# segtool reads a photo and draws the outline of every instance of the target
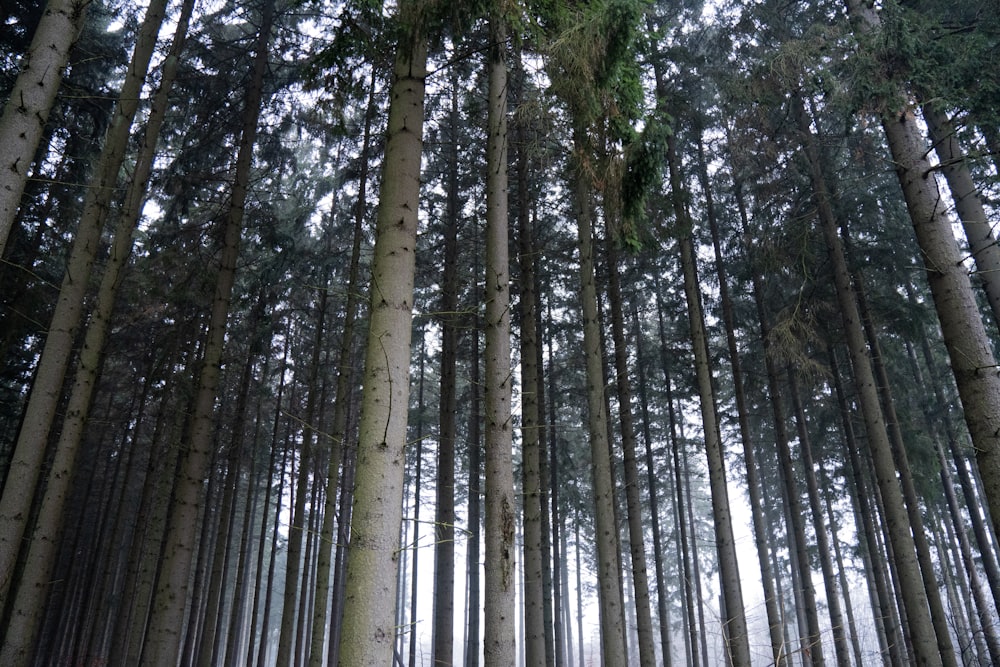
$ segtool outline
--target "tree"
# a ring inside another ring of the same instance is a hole
[[[253,150],[256,139],[269,53],[270,34],[275,14],[275,0],[267,0],[261,10],[260,25],[257,32],[251,82],[246,94],[241,135],[228,211],[225,219],[223,247],[220,258],[191,426],[173,494],[170,520],[163,549],[163,561],[141,664],[165,667],[176,664],[181,647],[180,643],[200,513],[203,502],[202,487],[212,465],[214,417],[226,330],[239,252]]]
[[[900,109],[885,103],[880,119],[926,269],[928,281],[963,407],[965,420],[976,451],[976,459],[984,484],[984,491],[994,525],[994,530],[1000,532],[1000,443],[995,435],[1000,432],[1000,376],[990,370],[996,367],[994,355],[973,295],[970,279],[960,260],[944,201],[935,178],[926,178],[935,171],[927,158],[928,153],[913,112],[907,108]],[[876,10],[856,0],[847,0],[847,7],[860,41],[878,30],[880,21]]]
[[[487,53],[488,105],[485,272],[485,369],[483,379],[485,387],[484,412],[485,432],[485,572],[484,667],[509,667],[515,664],[515,598],[516,580],[514,535],[516,522],[512,457],[510,315],[508,233],[507,172],[508,142],[507,119],[507,18],[503,2],[491,2],[489,17],[490,44]]]
[[[395,640],[395,588],[389,575],[398,556],[409,383],[411,319],[420,182],[424,89],[427,53],[426,14],[433,4],[430,0],[407,0],[398,6],[400,36],[396,51],[376,233],[370,288],[369,318],[351,536],[345,585],[345,603],[352,611],[344,617],[339,659],[345,664],[379,666],[390,664]]]
[[[52,0],[46,5],[42,18],[37,27],[22,68],[0,117],[0,145],[4,146],[4,168],[0,170],[0,255],[2,256],[18,210],[30,169],[50,111],[55,100],[71,48],[82,28],[88,0]]]

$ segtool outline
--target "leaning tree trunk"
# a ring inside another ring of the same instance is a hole
[[[175,667],[181,647],[180,640],[188,598],[189,581],[202,502],[202,488],[212,462],[215,403],[217,396],[228,315],[235,277],[250,172],[269,54],[269,39],[276,4],[272,0],[265,4],[256,41],[252,79],[246,95],[242,130],[229,209],[224,226],[224,238],[190,434],[172,500],[171,516],[162,557],[162,565],[142,659],[143,666]]]
[[[4,255],[4,249],[19,208],[34,156],[56,97],[71,49],[83,26],[88,0],[51,0],[47,3],[24,60],[24,67],[19,74],[0,118],[0,144],[3,148],[4,162],[0,169],[0,256]]]
[[[139,218],[154,157],[157,139],[167,108],[167,99],[175,77],[194,1],[188,0],[183,4],[168,56],[164,64],[160,84],[154,98],[144,137],[125,199],[125,205],[115,229],[115,236],[98,291],[96,303],[87,330],[56,451],[49,478],[15,599],[11,621],[6,630],[5,646],[0,652],[0,664],[16,664],[15,658],[7,652],[13,638],[23,647],[30,647],[35,641],[47,596],[39,592],[46,589],[54,566],[59,537],[62,531],[64,512],[97,379],[118,289],[133,246],[132,235]],[[150,53],[163,17],[164,2],[158,11],[149,12],[141,34]]]
[[[938,156],[941,170],[949,186],[956,211],[960,219],[976,265],[976,275],[981,283],[993,316],[996,333],[1000,327],[1000,248],[984,208],[983,203],[969,169],[965,155],[957,138],[952,121],[932,104],[923,104],[922,111],[934,149]]]
[[[942,657],[937,644],[942,639],[937,636],[929,613],[927,595],[917,561],[910,523],[899,485],[892,449],[879,399],[878,390],[854,292],[818,149],[815,143],[801,97],[796,97],[793,101],[810,172],[822,234],[826,243],[833,272],[835,290],[850,358],[876,479],[883,500],[886,525],[894,559],[901,582],[900,591],[908,622],[908,628],[917,665],[942,665]]]
[[[407,0],[398,6],[402,34],[397,49],[390,100],[381,194],[377,218],[370,293],[370,312],[351,530],[351,542],[345,585],[345,607],[352,611],[344,617],[339,655],[343,665],[382,667],[392,662],[395,639],[396,588],[393,574],[398,556],[406,446],[412,306],[419,201],[424,92],[427,52],[423,21],[424,0]]]
[[[515,661],[515,607],[516,569],[514,565],[515,502],[512,458],[510,314],[507,188],[507,120],[506,21],[501,2],[497,0],[490,7],[490,44],[487,51],[488,107],[486,165],[485,324],[484,420],[485,428],[485,608],[484,667],[510,667]]]
[[[16,443],[0,501],[0,598],[6,598],[11,585],[14,568],[26,530],[51,431],[62,394],[63,384],[81,319],[90,277],[111,203],[118,186],[118,177],[126,152],[132,124],[139,105],[140,94],[165,13],[166,0],[156,0],[147,9],[97,166],[86,190],[82,213],[66,265],[65,272]],[[75,28],[64,23],[74,14],[84,10],[75,1],[48,8],[39,29],[59,29],[74,32]],[[30,114],[23,120],[33,126],[47,111],[30,107],[34,89],[23,91],[16,89],[7,108],[14,115]],[[0,226],[6,217],[4,199],[12,194],[9,178],[18,175],[29,167],[30,155],[24,164],[15,163],[0,169]],[[55,68],[56,85],[63,64],[47,58],[59,50],[59,42],[72,36],[46,34],[43,38],[51,41],[51,45],[32,47],[43,66]],[[30,84],[38,89],[48,85],[50,76],[45,70],[39,75],[32,60],[20,79],[45,78]],[[15,146],[23,140],[7,135],[8,116],[6,111],[0,126],[0,147]],[[20,108],[11,104],[19,95],[23,96]],[[19,189],[10,214],[16,211],[20,194]],[[17,136],[33,130],[20,127]],[[100,354],[97,348],[91,354]]]
[[[927,157],[928,152],[911,109],[887,111],[882,114],[882,124],[927,273],[928,280],[974,448],[994,529],[1000,533],[1000,396],[1000,376],[996,372],[996,360],[973,294],[970,278],[963,264],[953,235],[945,201],[933,176],[934,170]],[[859,0],[846,0],[849,14],[855,21],[858,34],[868,34],[879,29],[880,20],[876,10]]]

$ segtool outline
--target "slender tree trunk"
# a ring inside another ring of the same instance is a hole
[[[828,482],[827,477],[821,468],[820,473],[820,487],[826,511],[826,516],[830,524],[830,541],[832,545],[837,569],[837,575],[841,593],[844,601],[844,611],[847,620],[852,652],[855,666],[860,666],[864,664],[853,606],[841,547],[838,535],[837,522],[832,503],[834,491]]]
[[[656,662],[650,604],[651,589],[647,572],[642,509],[638,466],[636,456],[636,436],[631,405],[632,401],[628,363],[628,347],[626,342],[622,298],[617,253],[611,229],[606,229],[606,253],[609,276],[608,296],[611,313],[616,380],[622,441],[625,492],[633,591],[633,600],[635,607],[639,664],[643,667],[652,667]],[[610,208],[606,205],[606,217]]]
[[[656,300],[659,338],[661,342],[660,351],[660,361],[664,379],[665,396],[668,412],[671,452],[673,460],[674,488],[675,494],[674,501],[675,531],[679,536],[677,543],[679,559],[681,566],[681,590],[683,601],[685,625],[685,651],[686,663],[692,667],[699,667],[700,663],[697,650],[699,627],[695,620],[694,601],[694,588],[695,580],[689,558],[692,554],[697,559],[697,551],[689,549],[688,526],[685,517],[687,503],[684,492],[681,461],[681,442],[678,436],[677,417],[675,410],[668,352],[666,348],[667,337],[664,322],[663,307],[658,279],[654,279],[654,291],[657,296]]]
[[[520,289],[520,310],[521,409],[523,566],[525,583],[523,600],[526,631],[524,638],[525,664],[529,667],[542,667],[549,664],[546,655],[545,616],[544,609],[548,599],[544,594],[542,541],[544,532],[542,524],[543,504],[541,496],[542,476],[541,447],[543,405],[540,401],[542,381],[538,360],[540,351],[537,324],[538,307],[536,289],[535,258],[528,199],[528,160],[524,149],[525,141],[523,125],[516,122],[513,131],[517,190],[517,228],[519,247]],[[524,84],[524,73],[517,53],[511,84],[515,96],[520,97]]]
[[[188,595],[189,576],[194,555],[193,535],[197,529],[201,505],[202,485],[212,460],[215,404],[217,395],[229,308],[235,276],[247,190],[269,52],[269,38],[274,15],[274,1],[265,3],[256,42],[252,81],[245,100],[243,125],[230,204],[224,231],[224,244],[221,257],[191,430],[173,502],[172,514],[164,550],[163,571],[159,580],[142,662],[143,666],[175,667],[179,649],[179,641]]]
[[[835,351],[830,347],[828,354],[833,384],[844,432],[844,445],[850,465],[851,474],[849,478],[853,486],[852,497],[857,501],[864,537],[862,555],[867,557],[867,573],[873,578],[878,606],[872,610],[880,620],[884,634],[887,652],[882,657],[895,667],[901,667],[904,663],[905,649],[901,626],[896,615],[889,589],[889,581],[878,539],[874,516],[873,499],[866,491],[859,445],[855,438],[851,413],[844,388]]]
[[[822,234],[828,248],[839,307],[855,380],[878,485],[883,500],[886,522],[897,569],[901,578],[901,594],[907,615],[909,631],[917,665],[942,665],[942,657],[928,608],[928,599],[917,561],[910,523],[899,486],[891,445],[879,400],[877,386],[847,265],[818,151],[814,141],[801,97],[794,100],[801,136],[808,160]]]
[[[921,108],[934,149],[938,156],[941,170],[949,186],[956,211],[962,223],[976,266],[976,274],[986,295],[994,320],[994,333],[1000,325],[1000,250],[977,187],[969,170],[965,155],[956,135],[952,122],[944,112],[937,110],[933,104],[923,104]]]
[[[30,169],[69,58],[70,51],[82,28],[89,0],[50,0],[46,5],[19,74],[0,118],[0,146],[4,147],[5,162],[0,170],[0,257],[3,253],[19,207]]]
[[[13,614],[4,635],[24,647],[32,646],[37,635],[46,596],[39,592],[46,589],[55,561],[58,538],[62,531],[64,510],[76,466],[82,437],[98,375],[115,299],[132,246],[132,233],[139,217],[155,151],[156,139],[166,111],[168,95],[177,71],[177,62],[182,49],[193,2],[189,0],[183,6],[147,126],[143,143],[126,197],[126,204],[115,231],[115,239],[98,292],[97,301],[87,331],[56,452],[44,497],[20,579]],[[141,63],[148,62],[147,50],[151,52],[161,23],[166,2],[148,9],[141,33],[142,47],[137,49],[134,66],[146,71]],[[0,652],[0,663],[14,665],[18,660],[9,652],[15,650],[15,643],[5,640],[5,647]],[[120,121],[124,123],[129,112],[126,108]],[[130,92],[131,84],[123,89],[123,94]]]
[[[351,546],[345,584],[345,605],[352,611],[344,617],[339,660],[358,667],[383,667],[392,661],[395,642],[395,587],[393,574],[398,556],[408,408],[411,318],[419,200],[424,91],[427,53],[423,22],[424,0],[406,0],[398,8],[402,34],[396,55],[390,101],[386,146],[371,279],[369,326],[351,531]]]
[[[595,285],[590,182],[582,164],[576,164],[573,175],[574,215],[577,221],[580,264],[581,298],[587,385],[588,427],[594,491],[598,591],[603,662],[608,667],[624,667],[626,662],[625,635],[622,619],[621,575],[617,558],[618,532],[614,516],[615,497],[610,466],[610,451],[604,395],[603,353],[597,302],[597,290]],[[578,129],[574,131],[576,152],[582,154],[586,144],[582,131]]]
[[[433,621],[433,664],[452,665],[454,652],[455,544],[455,481],[456,445],[456,377],[460,319],[458,308],[458,232],[461,216],[458,143],[461,121],[459,110],[459,85],[457,68],[450,68],[450,104],[448,127],[451,135],[447,151],[446,182],[446,202],[440,312],[441,333],[439,417],[435,514]]]
[[[659,621],[660,637],[661,661],[665,667],[670,667],[672,663],[672,649],[670,617],[668,608],[669,596],[664,565],[664,548],[659,515],[658,487],[659,483],[653,453],[653,440],[643,350],[643,337],[637,308],[633,307],[633,317],[635,336],[636,363],[638,378],[637,386],[642,420],[642,430],[645,449],[645,461],[649,494],[650,520],[653,543],[653,554],[657,591],[657,609]]]
[[[407,549],[412,551],[411,568],[412,576],[409,594],[409,603],[410,622],[406,627],[406,632],[404,636],[408,638],[408,667],[416,667],[417,655],[417,634],[416,620],[418,612],[418,574],[420,529],[421,529],[420,511],[422,505],[421,494],[423,474],[423,420],[421,416],[417,425],[415,449],[415,463],[413,475],[414,492],[413,527],[413,537]],[[418,371],[419,375],[417,404],[419,413],[422,417],[425,408],[424,393],[425,384],[426,346],[425,330],[421,326],[420,333],[420,350]]]
[[[788,374],[790,391],[799,440],[799,448],[816,543],[825,587],[827,607],[831,623],[836,659],[839,667],[850,667],[851,661],[849,648],[847,644],[846,628],[840,604],[840,598],[833,570],[829,537],[820,500],[819,485],[816,477],[818,464],[813,457],[811,441],[809,434],[797,379],[793,371],[789,370]]]
[[[325,337],[325,324],[328,296],[328,290],[325,284],[321,287],[315,315],[314,335],[311,345],[311,357],[307,369],[305,414],[301,420],[302,435],[301,440],[299,467],[294,506],[290,523],[286,554],[286,568],[277,659],[277,667],[288,667],[299,662],[292,657],[301,652],[301,646],[296,647],[296,630],[299,624],[308,620],[297,615],[297,605],[300,597],[305,594],[304,574],[308,569],[308,562],[303,563],[303,545],[306,527],[306,507],[314,471],[314,454],[313,450],[316,427],[317,404],[320,393],[318,383],[320,360]]]
[[[375,103],[376,77],[372,74],[369,84],[368,101],[365,114],[365,123],[359,160],[358,193],[354,208],[354,226],[350,265],[347,284],[347,297],[341,329],[341,344],[338,359],[337,383],[330,440],[331,448],[326,477],[327,485],[318,557],[316,591],[317,601],[313,618],[309,665],[313,667],[322,667],[325,654],[324,645],[327,631],[332,572],[333,550],[335,542],[334,521],[337,511],[339,469],[342,462],[348,412],[351,398],[349,365],[351,361],[358,307],[361,266],[360,260],[367,206],[367,191],[373,124],[376,107]]]
[[[490,6],[490,43],[487,62],[488,78],[488,108],[486,160],[485,335],[484,411],[485,435],[485,478],[486,506],[485,529],[485,614],[484,667],[509,667],[514,664],[516,646],[514,628],[515,606],[515,508],[512,457],[510,317],[508,235],[507,120],[506,19],[502,3],[497,1]]]
[[[478,317],[470,335],[471,352],[470,385],[471,400],[469,419],[469,482],[467,559],[468,567],[468,637],[465,648],[465,667],[478,667],[482,648],[480,637],[481,617],[480,590],[480,554],[482,514],[481,491],[481,427],[482,417],[480,413],[480,342]],[[474,288],[473,301],[479,303],[478,288]],[[478,257],[478,249],[474,254]]]
[[[668,162],[675,211],[678,217],[678,247],[681,261],[695,363],[695,367],[703,424],[719,565],[720,582],[725,594],[726,608],[723,612],[723,620],[727,633],[727,655],[735,667],[749,666],[751,662],[747,629],[728,495],[724,455],[712,383],[711,364],[701,302],[692,237],[692,224],[683,199],[683,189],[674,139],[671,135],[668,139]]]
[[[744,385],[742,365],[736,335],[736,323],[715,210],[703,141],[699,135],[698,144],[698,176],[705,196],[707,217],[715,256],[715,268],[719,284],[720,296],[733,382],[733,389],[736,402],[738,423],[741,437],[748,495],[750,502],[752,522],[764,596],[765,609],[771,643],[772,658],[776,667],[782,667],[787,661],[781,622],[768,550],[768,530],[763,511],[764,504],[762,487],[754,455],[754,444],[749,422],[749,413]],[[737,205],[744,230],[748,225],[748,218],[739,182],[736,186]]]

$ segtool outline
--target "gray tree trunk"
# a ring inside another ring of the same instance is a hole
[[[1000,391],[1000,378],[990,342],[976,304],[969,276],[961,261],[944,200],[933,175],[934,169],[926,157],[928,153],[912,110],[884,112],[881,121],[927,273],[927,277],[973,444],[987,502],[995,531],[1000,527]],[[849,13],[856,22],[856,30],[865,33],[877,29],[880,20],[875,10],[859,0],[846,0]]]
[[[0,120],[0,144],[3,148],[3,163],[0,167],[0,257],[4,252],[5,246],[18,211],[31,166],[49,114],[54,103],[69,56],[70,51],[82,28],[89,0],[50,0],[46,6]]]
[[[617,556],[619,535],[614,515],[615,496],[610,465],[610,451],[604,395],[603,352],[597,303],[597,291],[595,282],[590,182],[582,164],[576,164],[573,176],[574,216],[577,221],[581,287],[580,293],[582,312],[587,386],[588,430],[594,491],[598,589],[603,662],[608,667],[624,667],[626,660],[621,574]],[[577,152],[582,154],[586,143],[581,130],[576,129],[574,142]]]
[[[345,607],[352,611],[344,616],[339,654],[341,663],[359,667],[383,667],[392,663],[395,640],[395,563],[399,556],[399,532],[405,463],[413,289],[419,201],[424,92],[427,52],[423,21],[424,0],[406,0],[398,6],[402,32],[396,53],[390,101],[385,154],[370,289],[370,311],[350,541],[345,587]]]
[[[160,26],[164,17],[166,0],[156,0],[147,10],[97,167],[86,191],[83,212],[73,242],[59,294],[38,365],[0,501],[0,598],[7,597],[14,568],[31,513],[30,508],[40,475],[50,433],[62,393],[65,375],[84,310],[85,295],[111,201],[118,185],[118,176],[128,145],[128,140]],[[47,30],[58,29],[73,32],[75,28],[64,23],[83,9],[79,2],[66,2],[47,9],[42,21]],[[3,202],[11,186],[3,182],[21,169],[16,163],[0,170],[0,225],[4,221],[6,206]],[[64,36],[48,34],[41,38],[52,41],[52,47],[32,46],[37,50],[53,56]],[[49,73],[37,73],[33,59],[21,78],[45,77],[36,87],[48,85]],[[16,115],[29,114],[25,119],[30,125],[39,122],[35,115],[43,110],[17,107]],[[6,136],[7,128],[0,124],[0,146],[16,146],[21,140]],[[38,53],[43,65],[61,71],[62,65]],[[24,105],[34,93],[15,90],[13,96],[26,95]],[[9,123],[6,110],[2,123]],[[30,129],[21,127],[20,132],[31,133]]]
[[[484,667],[513,667],[515,660],[515,526],[516,518],[512,456],[511,394],[512,386],[507,186],[507,83],[506,56],[507,42],[506,17],[502,2],[497,0],[490,7],[490,45],[487,52],[488,106],[486,160],[485,329],[484,415],[485,433],[485,572]]]
[[[17,659],[9,653],[17,643],[24,650],[34,644],[47,596],[40,592],[47,589],[54,565],[65,514],[64,510],[77,464],[81,440],[89,412],[114,305],[123,273],[132,249],[132,235],[139,218],[153,161],[157,139],[167,107],[168,97],[176,72],[194,0],[187,0],[182,7],[168,57],[164,64],[160,86],[155,96],[141,147],[127,192],[124,209],[116,226],[113,244],[98,291],[96,304],[87,328],[78,366],[45,492],[19,582],[10,623],[6,629],[3,647],[0,651],[0,664],[17,664]],[[136,49],[135,65],[142,67],[143,58],[147,64],[162,20],[166,1],[149,9],[140,32],[141,47]],[[139,86],[144,77],[136,74]]]

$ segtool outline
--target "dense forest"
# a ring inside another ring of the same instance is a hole
[[[1000,4],[995,0],[147,0],[2,0],[0,25],[0,666],[457,666],[1000,666],[1000,246]]]

